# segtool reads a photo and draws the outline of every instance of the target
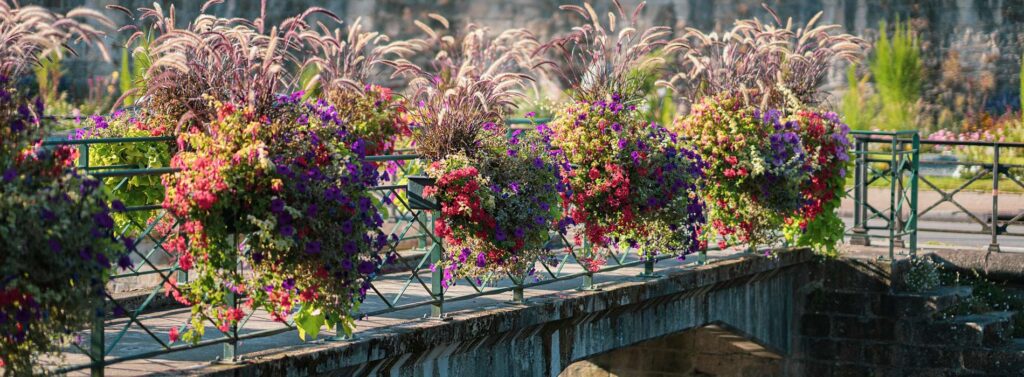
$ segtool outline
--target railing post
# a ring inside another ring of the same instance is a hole
[[[654,269],[656,260],[655,256],[644,251],[641,251],[640,254],[643,259],[644,257],[643,271],[639,275],[639,277],[644,278],[657,278],[661,276],[655,274]]]
[[[893,204],[893,212],[895,219],[894,224],[890,224],[897,230],[895,237],[892,241],[894,247],[905,248],[906,245],[901,234],[905,228],[905,224],[903,216],[904,205],[903,201],[905,189],[903,182],[904,172],[907,163],[906,152],[906,143],[898,136],[894,136],[897,149],[894,149],[893,153],[898,153],[895,166],[891,166],[895,188],[896,201]]]
[[[103,377],[105,372],[105,315],[106,309],[104,305],[103,286],[101,281],[96,286],[97,303],[93,317],[90,330],[90,346],[89,351],[92,364],[90,368],[92,377]]]
[[[854,173],[855,177],[854,198],[854,225],[849,244],[856,245],[870,246],[870,239],[867,235],[867,189],[868,173],[866,157],[867,144],[861,137],[854,136],[854,152],[856,155]]]
[[[909,250],[911,256],[916,256],[917,247],[918,225],[918,200],[920,172],[920,137],[918,133],[913,134],[913,146],[911,166],[912,170],[910,180],[911,186],[909,216],[907,227],[909,230]]]
[[[897,135],[893,135],[890,146],[891,150],[889,170],[890,178],[889,210],[887,227],[888,229],[888,240],[889,258],[890,262],[895,262],[895,252],[894,254],[896,228],[893,223],[896,221],[896,213],[898,209],[896,205],[896,187],[898,171],[897,164],[897,158],[898,154],[897,145]]]
[[[512,302],[514,303],[521,304],[526,303],[524,288],[523,288],[525,277],[518,277],[517,279],[513,279],[514,287],[512,291]]]
[[[1000,252],[1000,247],[998,241],[999,226],[998,217],[998,204],[1000,173],[1000,150],[999,143],[997,142],[992,144],[994,149],[993,158],[994,156],[992,171],[993,176],[992,187],[992,211],[990,223],[991,241],[988,250],[991,252]]]
[[[92,363],[90,370],[91,377],[100,377],[104,376],[105,370],[105,318],[106,311],[104,293],[105,288],[101,279],[97,278],[97,282],[94,283],[94,293],[96,296],[96,303],[90,326],[90,339],[89,356]],[[78,149],[79,155],[78,168],[83,170],[89,168],[89,144],[79,144]]]
[[[589,291],[600,290],[594,285],[593,274],[585,265],[584,267],[586,270],[584,275],[582,284],[579,290],[584,291]],[[584,236],[583,243],[584,255],[588,256],[592,255],[592,245],[590,245]]]
[[[223,344],[221,361],[227,363],[235,362],[237,357],[237,334],[238,330],[237,323],[230,323],[229,332],[227,335],[231,339]],[[234,261],[233,262],[236,274],[238,269],[237,256],[239,252],[239,234],[233,234],[231,245],[233,248],[232,253]],[[230,308],[237,308],[237,300],[236,295],[232,289],[229,289],[225,297],[225,304]]]
[[[443,278],[443,271],[437,267],[441,260],[442,249],[440,243],[436,241],[432,245],[429,256],[432,268],[431,275],[431,294],[434,298],[434,302],[431,306],[431,319],[445,319],[443,308],[444,295]],[[431,219],[430,224],[434,224],[437,215],[435,211],[431,211]],[[432,230],[428,229],[425,231],[429,232]]]

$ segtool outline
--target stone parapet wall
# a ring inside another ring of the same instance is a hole
[[[818,267],[813,281],[815,288],[805,296],[805,305],[799,315],[794,351],[787,359],[788,375],[801,376],[941,376],[945,375],[1004,376],[1024,374],[1024,342],[1012,338],[1014,312],[997,312],[955,317],[945,319],[937,314],[971,296],[970,287],[944,287],[921,293],[903,293],[891,290],[890,277],[893,271],[887,264],[850,260],[829,261]],[[898,277],[902,268],[896,267]]]

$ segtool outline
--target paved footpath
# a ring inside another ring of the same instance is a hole
[[[992,196],[990,192],[965,191],[955,194],[953,198],[962,208],[948,201],[943,202],[924,213],[925,210],[942,201],[943,195],[937,191],[921,189],[918,195],[918,206],[919,212],[923,212],[922,220],[958,222],[965,222],[970,221],[965,209],[983,221],[987,220],[992,211]],[[1001,216],[1009,215],[1013,216],[1024,212],[1024,194],[1014,193],[1000,193],[999,198],[999,212]],[[889,207],[889,188],[868,188],[868,203],[875,208],[881,210]],[[843,200],[840,210],[841,217],[853,217],[854,202],[852,198],[848,197]]]

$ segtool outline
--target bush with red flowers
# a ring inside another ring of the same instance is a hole
[[[322,104],[296,104],[297,96],[280,97],[273,120],[248,108],[212,101],[218,117],[201,129],[194,127],[178,136],[183,150],[174,156],[171,164],[182,171],[164,177],[167,190],[164,207],[184,222],[164,246],[178,256],[178,266],[195,278],[167,288],[181,301],[194,306],[191,323],[181,337],[196,343],[203,335],[204,319],[209,317],[221,331],[226,331],[257,309],[267,310],[275,321],[294,319],[302,337],[315,337],[323,325],[337,325],[347,333],[354,327],[352,315],[364,298],[372,278],[384,262],[377,253],[387,240],[378,228],[383,223],[367,189],[377,184],[377,168],[364,160],[364,141],[349,136],[333,107]],[[229,305],[228,293],[238,296],[240,305]]]

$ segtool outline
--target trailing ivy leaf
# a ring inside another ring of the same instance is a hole
[[[312,339],[316,339],[319,333],[321,328],[326,322],[325,316],[320,309],[315,309],[310,305],[303,305],[299,312],[295,314],[294,321],[299,333],[299,337],[304,341],[306,340],[307,333]]]

